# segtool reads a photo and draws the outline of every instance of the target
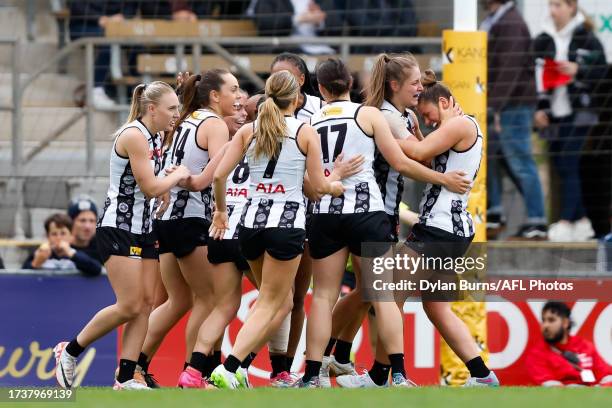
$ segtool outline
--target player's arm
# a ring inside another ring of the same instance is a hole
[[[412,159],[419,161],[428,161],[458,145],[464,139],[473,136],[474,126],[469,119],[462,117],[457,117],[448,120],[422,140],[418,141],[413,138],[398,141],[404,153]]]
[[[196,136],[198,145],[208,150],[210,157],[214,157],[219,151],[229,140],[229,131],[225,122],[221,119],[213,117],[204,121],[199,128]]]
[[[393,137],[386,121],[381,113],[378,109],[370,107],[364,107],[359,111],[358,119],[360,126],[366,131],[371,130],[373,136],[375,140],[376,145],[383,156],[391,166],[405,176],[418,180],[437,185],[442,185],[451,191],[461,193],[465,193],[470,187],[471,181],[464,178],[465,172],[458,172],[440,173],[428,168],[405,156],[398,147],[398,143]]]
[[[180,183],[181,187],[185,188],[191,191],[201,191],[212,184],[215,171],[222,159],[229,146],[229,142],[220,148],[218,152],[212,158],[200,174],[189,176],[184,182]]]
[[[118,138],[115,147],[118,154],[124,157],[128,157],[135,178],[142,192],[149,198],[158,197],[189,176],[189,171],[184,166],[180,166],[171,174],[163,178],[157,178],[154,173],[149,156],[149,146],[143,134],[137,129],[133,128],[129,128],[122,133]]]

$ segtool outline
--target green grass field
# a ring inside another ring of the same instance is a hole
[[[332,389],[307,390],[259,388],[246,391],[210,391],[167,389],[146,392],[116,392],[108,388],[80,388],[76,390],[76,402],[64,403],[27,403],[9,404],[15,407],[40,407],[45,404],[54,407],[130,407],[134,406],[187,408],[188,407],[233,407],[260,408],[285,407],[289,408],[310,407],[318,408],[325,407],[377,408],[398,407],[499,408],[510,407],[515,408],[548,407],[597,408],[612,407],[612,388],[605,389],[583,388],[536,388],[504,387],[497,389],[472,389],[425,387],[416,389],[349,390],[336,388]]]

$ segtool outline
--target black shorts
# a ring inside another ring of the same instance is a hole
[[[105,226],[96,228],[96,240],[99,254],[103,264],[113,255],[138,259],[158,259],[158,244],[156,236],[154,232],[147,234],[135,234],[118,228]]]
[[[388,215],[382,211],[367,213],[343,214],[316,214],[312,216],[308,231],[308,237],[310,253],[313,259],[320,259],[331,255],[344,247],[348,247],[351,253],[358,256],[371,257],[378,257],[387,252],[391,246],[390,237],[391,226]],[[362,253],[362,243],[371,243],[367,247],[367,253]]]
[[[174,220],[154,220],[154,230],[156,231],[159,241],[159,254],[173,253],[175,257],[180,258],[188,255],[194,251],[196,247],[207,246],[210,222],[202,218],[186,218]]]
[[[249,260],[254,260],[258,258],[267,251],[270,256],[276,259],[284,261],[290,260],[302,254],[304,250],[305,230],[298,228],[272,228],[254,229],[241,227],[239,233],[239,242],[241,251],[245,258]]]
[[[400,223],[399,219],[399,215],[391,215],[387,214],[389,219],[390,227],[390,231],[389,238],[390,242],[396,243],[399,241]]]
[[[217,240],[210,238],[208,242],[208,252],[207,256],[210,263],[213,264],[218,264],[230,262],[233,262],[239,271],[249,270],[249,264],[243,255],[240,250],[240,245],[238,239],[229,239]]]
[[[423,225],[418,223],[414,225],[410,234],[404,244],[414,251],[426,257],[457,258],[462,257],[468,250],[473,239],[473,236],[469,237],[463,237],[452,234],[439,228]]]

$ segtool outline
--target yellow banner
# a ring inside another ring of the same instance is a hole
[[[483,147],[483,157],[478,174],[471,192],[468,207],[474,221],[476,234],[474,242],[486,242],[486,172],[487,88],[487,34],[483,32],[457,32],[446,29],[443,33],[443,81],[450,89],[454,97],[461,105],[464,112],[476,118],[485,136]],[[466,323],[481,351],[484,359],[488,361],[486,311],[485,304],[480,302],[454,302],[451,309]],[[441,383],[447,385],[463,385],[469,374],[464,363],[459,359],[446,343],[442,339],[440,352],[441,360]]]

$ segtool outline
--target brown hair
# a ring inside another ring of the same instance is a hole
[[[57,228],[66,227],[70,232],[72,229],[72,220],[67,214],[61,213],[57,213],[50,216],[45,220],[44,225],[45,231],[48,236],[50,230],[51,224],[55,224]]]
[[[436,105],[437,105],[439,98],[443,97],[449,99],[452,95],[450,91],[447,86],[437,80],[434,71],[430,69],[424,70],[421,80],[421,82],[424,88],[419,97],[419,103],[426,102],[431,102]]]
[[[373,67],[370,80],[366,90],[364,90],[367,96],[365,103],[366,106],[380,107],[385,99],[390,99],[393,95],[390,83],[392,80],[398,81],[400,85],[408,78],[410,69],[418,68],[418,63],[412,54],[408,53],[402,54],[392,54],[390,55],[382,53],[377,57]]]
[[[574,17],[580,10],[584,16],[585,20],[583,24],[588,31],[593,31],[595,27],[595,25],[593,21],[582,8],[580,8],[578,4],[578,0],[562,0],[569,6],[574,6],[576,10],[575,14],[574,12]]]
[[[134,90],[130,107],[130,111],[127,119],[126,124],[131,122],[143,116],[146,112],[147,107],[152,104],[157,105],[163,95],[169,92],[174,92],[174,89],[166,83],[161,81],[155,81],[149,84],[140,84],[136,86]]]
[[[281,110],[287,108],[295,101],[298,96],[300,91],[300,87],[294,76],[288,71],[283,70],[271,75],[266,82],[265,91],[266,98],[259,108],[259,112],[254,135],[255,141],[254,158],[262,156],[269,158],[278,156],[282,143],[288,132],[288,130],[284,116]]]
[[[164,141],[164,146],[166,147],[171,145],[177,128],[187,117],[200,108],[209,106],[210,102],[210,91],[220,91],[222,85],[225,83],[222,76],[230,72],[224,69],[212,69],[200,74],[195,74],[190,76],[177,90],[182,106],[181,114],[179,119],[176,123],[174,129]]]
[[[340,96],[350,90],[353,82],[349,69],[343,61],[337,58],[330,58],[319,63],[316,70],[316,76],[319,84],[325,88],[333,96]]]

